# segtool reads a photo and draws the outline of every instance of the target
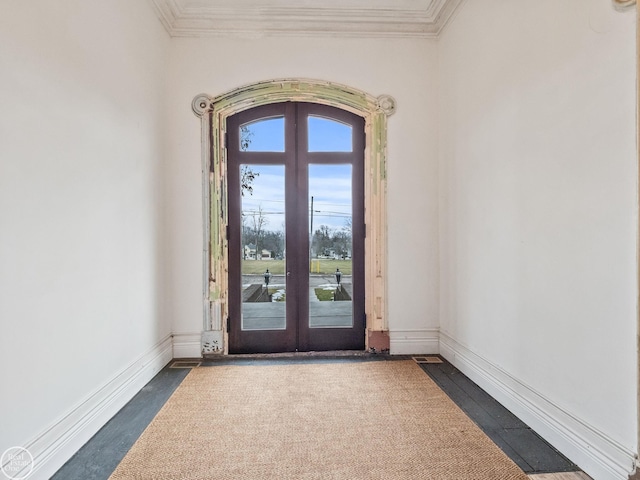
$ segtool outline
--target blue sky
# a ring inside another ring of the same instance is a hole
[[[352,212],[351,185],[351,165],[309,165],[309,197],[314,196],[314,231],[321,225],[326,225],[333,229],[340,229],[344,227]],[[262,166],[252,165],[250,170],[260,174],[253,180],[253,195],[247,193],[242,199],[242,208],[246,215],[256,211],[260,206],[267,219],[266,230],[282,230],[284,222],[284,166]],[[309,151],[352,151],[352,134],[350,126],[320,117],[309,116]],[[246,125],[251,133],[248,151],[284,151],[284,117],[276,117]],[[246,225],[252,225],[249,219]]]
[[[351,165],[311,165],[309,167],[309,197],[314,196],[314,231],[321,225],[326,225],[333,229],[342,229],[352,214],[351,181]],[[270,165],[271,166],[250,165],[251,170],[259,174],[253,181],[253,195],[246,193],[242,200],[242,209],[245,214],[250,214],[257,211],[260,206],[267,219],[266,230],[281,231],[284,223],[284,208],[285,204],[284,187],[284,166]],[[247,225],[251,225],[250,220]]]
[[[352,131],[351,126],[318,116],[308,116],[309,138],[309,152],[339,152],[352,151]],[[257,121],[246,125],[250,133],[249,139],[250,143],[247,151],[264,152],[284,152],[284,117],[275,117],[269,119]]]

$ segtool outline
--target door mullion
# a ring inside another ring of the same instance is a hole
[[[307,352],[309,345],[308,317],[309,307],[309,263],[308,259],[309,241],[309,235],[308,214],[309,210],[308,189],[308,165],[306,159],[307,136],[305,118],[305,104],[296,104],[296,139],[295,158],[296,180],[296,205],[297,209],[295,222],[297,245],[296,257],[297,261],[297,278],[296,285],[298,289],[297,299],[298,305],[296,318],[298,325],[298,350]]]
[[[296,156],[297,141],[296,136],[296,107],[294,102],[287,102],[285,109],[285,149],[286,153],[285,168],[285,213],[286,248],[285,263],[286,305],[287,327],[287,341],[292,350],[299,350],[298,338],[299,334],[298,311],[299,307],[298,278],[297,232],[296,223],[298,206],[296,189],[297,183]]]

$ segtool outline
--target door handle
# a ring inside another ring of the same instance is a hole
[[[289,277],[291,276],[291,272],[289,271],[287,271],[286,276]]]

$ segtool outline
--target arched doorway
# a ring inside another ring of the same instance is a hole
[[[334,107],[362,118],[364,122],[364,164],[363,168],[364,226],[366,233],[364,241],[364,309],[365,349],[375,345],[377,349],[384,348],[384,333],[387,329],[386,294],[386,121],[395,109],[395,103],[390,96],[373,97],[355,89],[327,82],[304,80],[275,80],[246,86],[217,97],[202,94],[195,97],[192,103],[193,112],[201,118],[202,138],[204,246],[203,279],[203,318],[202,351],[204,355],[229,352],[229,329],[231,325],[229,317],[229,242],[230,226],[229,219],[228,134],[228,119],[234,115],[259,106],[288,102],[301,102]]]
[[[227,121],[227,173],[228,181],[229,353],[262,353],[296,351],[363,350],[365,345],[364,292],[364,118],[331,106],[300,102],[282,102],[255,107],[229,117]]]

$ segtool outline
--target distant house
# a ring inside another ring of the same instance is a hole
[[[259,257],[257,257],[256,252],[257,252],[255,244],[248,244],[244,246],[244,260],[269,259],[274,259],[273,253],[271,251],[264,249],[261,250]]]
[[[255,260],[256,258],[256,246],[253,244],[249,244],[244,246],[244,254],[243,258],[246,260]]]
[[[337,260],[344,259],[351,259],[351,250],[343,251],[339,252],[332,248],[330,249],[326,249],[322,251],[323,252],[315,256],[320,259],[333,259]]]

